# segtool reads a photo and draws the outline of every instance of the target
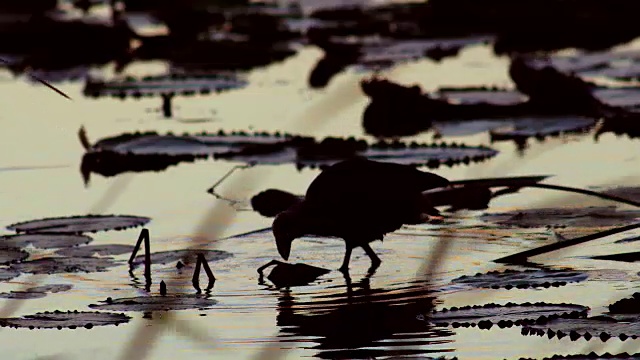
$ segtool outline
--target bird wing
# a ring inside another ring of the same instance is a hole
[[[420,192],[433,188],[445,186],[449,183],[447,179],[431,173],[423,172],[409,166],[392,163],[377,162],[362,158],[354,158],[336,164],[326,169],[312,182],[307,191],[305,200],[310,206],[323,213],[329,213],[335,218],[347,218],[351,221],[369,224],[377,222],[384,222],[388,224],[381,227],[399,227],[406,219],[420,210]]]

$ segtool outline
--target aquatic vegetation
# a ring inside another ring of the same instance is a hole
[[[470,276],[463,275],[451,281],[455,284],[463,284],[478,288],[488,288],[497,289],[501,288],[508,289],[546,288],[563,286],[572,283],[584,281],[588,278],[587,274],[579,271],[559,269],[545,269],[525,270],[521,271],[508,269],[504,271],[492,271],[484,274],[480,273]]]
[[[112,230],[122,230],[141,226],[149,222],[151,219],[146,217],[123,215],[79,215],[75,216],[48,218],[21,222],[9,225],[7,229],[16,231],[18,233],[29,233],[27,234],[40,233],[73,234],[79,234],[87,232],[94,232]]]
[[[541,324],[525,325],[521,331],[522,335],[539,336],[547,336],[550,338],[556,337],[561,338],[567,336],[573,341],[582,338],[589,340],[597,337],[603,342],[613,337],[616,337],[623,341],[630,339],[637,339],[640,335],[639,319],[619,316],[603,316],[605,315],[587,318],[573,319],[554,319]]]
[[[11,299],[23,299],[21,300],[40,298],[47,296],[48,293],[55,293],[64,292],[69,290],[73,288],[73,286],[68,284],[51,284],[48,285],[33,287],[20,291],[12,291],[8,293],[0,293],[0,298]]]
[[[617,360],[631,360],[640,359],[640,353],[633,354],[623,353],[616,354],[606,353],[599,355],[594,352],[590,352],[592,353],[581,355],[582,354],[572,355],[559,355],[557,354],[550,357],[546,357],[541,360],[606,360],[610,359]],[[531,358],[521,358],[518,360],[536,360]]]
[[[416,166],[425,165],[434,169],[442,165],[451,166],[483,161],[496,156],[498,151],[485,146],[471,146],[455,143],[436,143],[428,144],[380,141],[370,144],[363,140],[328,137],[320,141],[312,138],[278,133],[271,134],[261,133],[234,132],[227,134],[221,130],[218,134],[203,134],[177,136],[172,134],[162,135],[155,133],[130,133],[100,140],[90,147],[83,157],[82,168],[83,175],[86,181],[92,171],[105,176],[111,176],[127,171],[139,171],[160,170],[183,161],[193,161],[211,156],[217,160],[224,160],[251,164],[274,165],[293,162],[300,169],[307,167],[324,167],[339,161],[356,156],[362,156],[375,160],[381,160]]]
[[[177,249],[179,250],[174,250],[152,253],[150,255],[151,264],[163,264],[176,263],[179,261],[184,264],[196,264],[198,254],[203,254],[208,262],[215,261],[220,261],[233,256],[233,254],[225,251],[219,250],[193,249]],[[144,259],[145,255],[136,256],[131,264],[135,268],[136,267],[144,263]]]
[[[96,326],[117,325],[129,322],[130,317],[123,314],[103,312],[92,312],[70,311],[65,312],[59,311],[47,312],[49,311],[28,315],[17,318],[8,318],[0,319],[0,326],[4,327],[38,329],[76,329],[80,328],[91,329]]]
[[[7,281],[17,277],[21,274],[21,272],[10,268],[2,267],[4,268],[0,268],[0,281]]]
[[[640,215],[640,211],[627,211],[617,210],[615,206],[597,206],[599,207],[563,208],[551,208],[529,209],[518,210],[509,212],[488,214],[481,216],[482,220],[495,223],[501,225],[523,227],[593,227],[614,226],[628,224],[634,222]]]
[[[259,281],[263,283],[263,270],[270,266],[275,265],[274,267],[267,277],[277,288],[285,287],[302,286],[307,285],[315,280],[319,277],[330,272],[330,270],[300,263],[294,264],[283,263],[283,262],[276,260],[272,260],[272,261],[262,266],[257,270],[260,275]]]
[[[32,233],[0,236],[0,247],[24,248],[31,244],[34,248],[45,249],[70,248],[75,246],[87,244],[94,240],[90,237],[85,235],[59,234],[54,233],[50,234],[37,232],[39,233]]]
[[[27,251],[17,248],[0,248],[0,264],[6,265],[21,261],[29,257],[29,253]]]
[[[186,72],[136,78],[131,76],[116,80],[106,81],[88,78],[85,83],[83,91],[85,96],[95,98],[106,96],[111,96],[123,99],[130,97],[135,99],[166,94],[188,96],[199,95],[206,95],[245,87],[249,83],[238,75],[233,73],[197,72],[190,73]]]
[[[191,309],[205,309],[215,305],[218,301],[198,295],[191,295],[177,294],[179,295],[153,296],[145,296],[114,299],[108,298],[100,304],[92,304],[88,307],[99,310],[124,311],[126,312],[131,311],[139,312],[156,311],[188,310]]]
[[[106,272],[109,268],[121,265],[110,258],[73,257],[43,257],[35,260],[23,261],[19,263],[12,264],[10,269],[22,273],[45,274],[72,273],[77,273]]]
[[[135,247],[131,245],[119,244],[107,244],[105,245],[90,245],[78,247],[60,249],[55,252],[58,255],[69,257],[91,257],[95,255],[104,256],[109,256],[126,254],[130,253]]]
[[[476,326],[480,329],[490,329],[494,324],[501,328],[531,324],[546,323],[551,319],[578,319],[586,317],[589,308],[581,305],[560,303],[562,304],[554,304],[539,302],[537,303],[524,303],[520,304],[508,303],[504,305],[491,304],[458,307],[446,308],[439,310],[433,310],[431,314],[419,315],[419,319],[440,326],[465,327]]]

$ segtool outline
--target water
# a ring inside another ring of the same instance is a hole
[[[305,49],[287,61],[251,72],[247,88],[217,95],[174,99],[176,119],[164,119],[159,111],[160,99],[84,99],[81,83],[62,83],[59,87],[73,98],[71,102],[49,90],[0,72],[0,120],[3,125],[0,143],[0,223],[5,225],[30,219],[91,213],[149,216],[152,251],[164,251],[198,244],[198,248],[226,250],[235,256],[210,264],[217,280],[211,296],[219,302],[212,309],[153,314],[153,318],[172,320],[152,322],[133,312],[131,323],[84,330],[28,330],[3,328],[0,343],[8,359],[60,358],[77,360],[89,356],[95,359],[137,358],[170,359],[186,355],[189,359],[231,358],[271,358],[383,356],[415,354],[422,356],[455,355],[464,360],[550,356],[554,354],[636,351],[638,340],[574,341],[521,336],[518,329],[435,329],[414,320],[420,309],[406,301],[424,297],[427,289],[437,298],[437,307],[514,302],[571,302],[591,307],[591,316],[606,311],[606,305],[633,293],[637,287],[637,268],[632,264],[584,259],[585,255],[637,251],[638,243],[612,243],[631,234],[622,234],[533,258],[537,262],[599,272],[587,281],[558,288],[534,290],[472,290],[449,284],[452,278],[505,268],[491,260],[542,244],[551,231],[493,230],[473,227],[478,211],[448,215],[455,225],[445,226],[423,225],[409,227],[371,245],[384,261],[377,273],[367,280],[368,259],[360,249],[354,251],[351,274],[355,293],[365,303],[379,298],[397,305],[392,309],[351,305],[351,315],[364,310],[366,323],[340,323],[349,300],[342,274],[334,270],[308,286],[279,290],[258,283],[257,267],[279,257],[270,232],[222,241],[217,238],[269,226],[270,220],[250,211],[238,211],[204,192],[235,164],[217,160],[178,165],[160,173],[124,174],[114,178],[93,177],[85,188],[79,169],[83,151],[76,133],[83,125],[92,141],[124,132],[151,130],[174,133],[241,129],[280,130],[322,137],[328,135],[365,137],[359,124],[367,100],[358,88],[362,73],[348,72],[336,76],[325,90],[311,91],[305,86],[308,73],[321,54],[317,49]],[[437,169],[437,173],[451,179],[496,176],[552,174],[549,183],[581,187],[609,185],[636,185],[640,175],[638,142],[606,134],[596,143],[588,136],[533,142],[523,158],[510,142],[491,145],[502,152],[487,163]],[[23,275],[0,285],[0,291],[16,290],[31,282],[73,284],[73,290],[19,303],[12,317],[48,310],[91,310],[86,306],[110,298],[145,295],[123,265],[104,273],[37,276]],[[402,65],[387,73],[391,80],[406,84],[418,83],[426,90],[458,85],[509,85],[506,58],[493,58],[489,47],[475,46],[462,50],[459,57],[438,64],[425,60]],[[254,167],[234,174],[217,190],[228,197],[247,200],[254,194],[271,187],[302,194],[318,171],[299,171],[290,165]],[[493,200],[490,212],[529,207],[608,204],[581,196],[538,189],[529,189]],[[343,243],[337,240],[312,238],[294,241],[290,260],[335,270],[342,260]],[[191,293],[189,270],[180,274],[171,266],[154,265],[152,293],[157,294],[160,280],[166,280],[169,293]],[[443,233],[450,235],[447,256],[428,285],[417,276]],[[95,244],[135,244],[139,229],[93,234]],[[137,64],[126,71],[144,75],[163,71],[162,63]],[[445,139],[472,144],[489,144],[486,132]],[[431,134],[415,136],[416,140],[431,141]],[[18,303],[0,299],[0,308]],[[142,279],[142,268],[134,273]]]

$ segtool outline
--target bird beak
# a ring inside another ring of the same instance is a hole
[[[290,254],[292,240],[291,242],[289,239],[276,238],[276,241],[277,249],[282,258],[287,262]]]

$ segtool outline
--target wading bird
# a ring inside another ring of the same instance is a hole
[[[287,261],[293,240],[306,235],[313,235],[342,238],[346,245],[345,255],[340,271],[347,272],[352,251],[354,247],[362,247],[371,260],[371,271],[375,270],[382,262],[368,244],[374,240],[383,240],[383,236],[400,228],[404,224],[416,224],[425,222],[432,216],[440,216],[439,212],[422,193],[430,189],[447,186],[450,181],[435,174],[421,171],[406,165],[373,161],[361,157],[357,157],[334,164],[327,168],[317,176],[309,186],[304,199],[277,215],[272,226],[278,252]]]

